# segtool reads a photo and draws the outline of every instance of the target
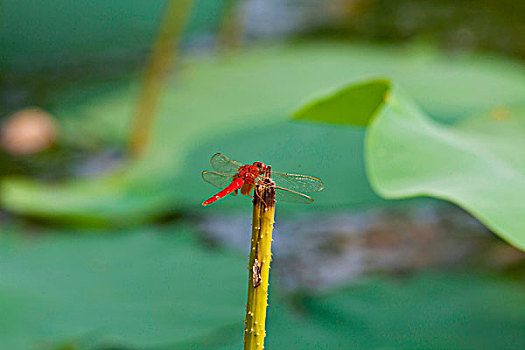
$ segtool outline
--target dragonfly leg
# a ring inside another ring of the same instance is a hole
[[[254,189],[254,194],[260,199],[263,204],[264,202],[265,208],[267,205],[263,198],[262,198],[257,190],[257,186],[255,186]],[[251,196],[252,198],[254,197],[252,196]]]
[[[238,190],[235,190],[233,193],[234,196],[237,196],[238,194]]]

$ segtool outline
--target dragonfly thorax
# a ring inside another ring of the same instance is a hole
[[[254,184],[256,180],[259,176],[263,170],[264,164],[259,162],[256,162],[252,165],[245,165],[241,167],[240,166],[238,173],[233,177],[236,178],[242,178],[246,184]]]

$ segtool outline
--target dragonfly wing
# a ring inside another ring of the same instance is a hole
[[[220,153],[216,153],[218,154],[213,155],[210,161],[213,168],[219,172],[227,174],[236,173],[243,164],[239,162],[233,160]]]
[[[210,171],[203,171],[202,176],[203,180],[219,188],[224,188],[228,186],[232,181],[232,176],[216,172]]]
[[[314,192],[321,191],[324,187],[323,182],[319,179],[311,176],[305,175],[291,174],[283,172],[277,171],[272,171],[272,178],[275,182],[278,187],[282,187],[293,191],[302,192]]]
[[[294,191],[280,187],[276,187],[276,200],[279,201],[287,202],[300,203],[309,204],[313,202],[312,198],[304,194]]]

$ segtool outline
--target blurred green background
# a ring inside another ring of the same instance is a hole
[[[509,107],[523,112],[525,90],[524,3],[517,1],[389,1],[353,0],[297,1],[255,0],[49,1],[6,0],[0,1],[0,162],[0,306],[0,345],[9,349],[239,349],[242,341],[251,212],[250,198],[230,197],[206,209],[199,204],[217,191],[201,179],[201,170],[210,170],[209,159],[216,151],[247,164],[259,159],[276,169],[320,177],[326,187],[310,206],[278,202],[267,328],[268,349],[485,348],[515,349],[525,347],[525,255],[497,237],[465,211],[451,204],[429,198],[389,201],[381,198],[371,189],[364,165],[364,129],[291,120],[291,112],[309,100],[355,81],[381,77],[392,79],[435,121],[451,126],[481,112],[504,118]],[[136,133],[148,136],[136,146]]]

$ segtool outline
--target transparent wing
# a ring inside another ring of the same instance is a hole
[[[319,179],[311,176],[305,175],[291,174],[283,172],[277,171],[272,171],[271,177],[275,182],[277,186],[298,192],[314,192],[321,191],[324,187],[323,182]]]
[[[313,202],[314,200],[310,197],[304,194],[294,191],[280,187],[276,187],[276,200],[278,201],[287,202],[300,203],[309,204]]]
[[[216,153],[218,154],[213,155],[210,161],[211,164],[214,169],[221,173],[230,174],[237,172],[239,167],[243,166],[243,164],[239,162],[233,160],[220,153]]]
[[[232,181],[232,176],[216,172],[210,171],[203,171],[202,176],[203,180],[219,188],[224,188],[228,186]]]

